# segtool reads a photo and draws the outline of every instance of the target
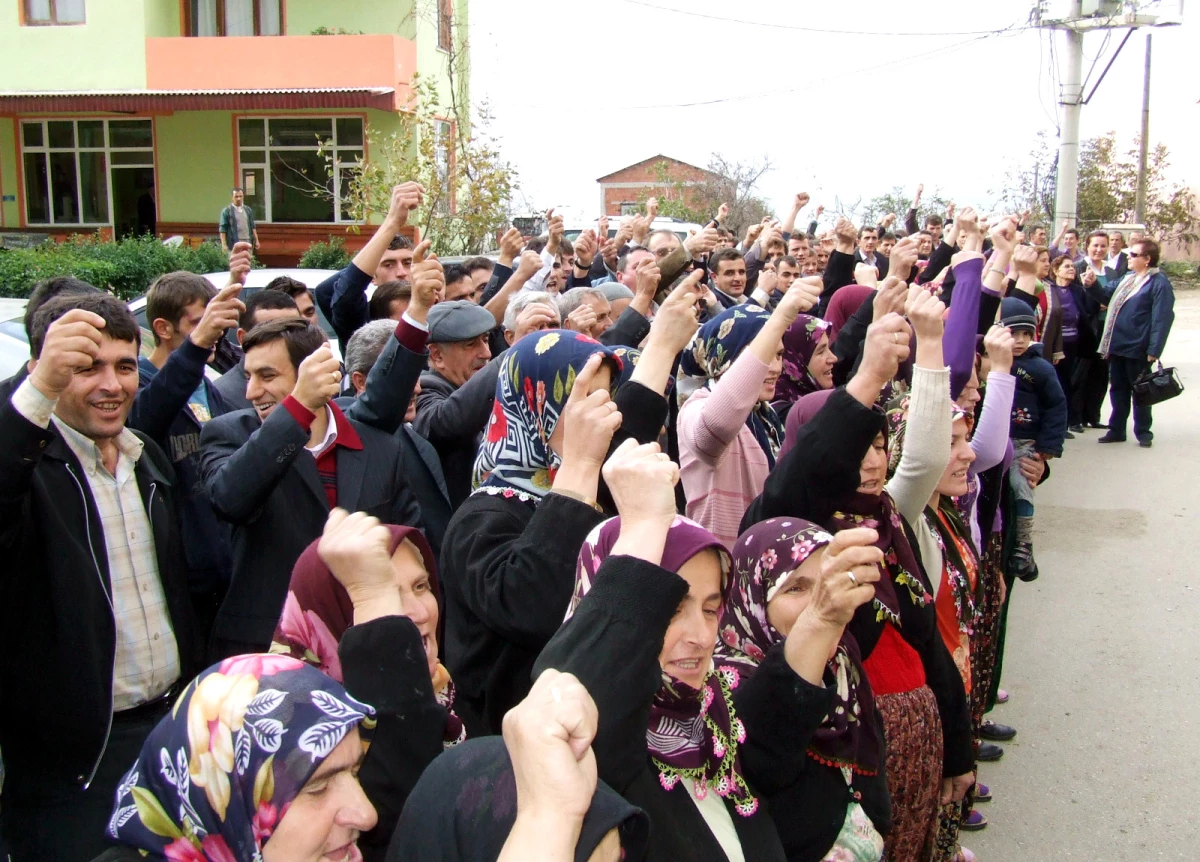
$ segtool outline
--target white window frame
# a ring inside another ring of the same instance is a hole
[[[344,217],[340,194],[342,169],[354,169],[354,160],[342,161],[339,156],[342,149],[361,153],[365,156],[366,148],[367,118],[360,114],[332,114],[328,115],[298,114],[294,115],[240,115],[236,117],[236,132],[237,174],[239,186],[244,183],[245,171],[258,169],[263,171],[264,223],[291,224],[339,224],[356,223],[353,219]],[[335,172],[333,188],[334,208],[334,222],[275,222],[273,216],[271,151],[316,153],[316,143],[311,146],[274,146],[270,144],[269,122],[274,120],[328,120],[331,125],[331,138],[335,162]],[[340,146],[337,137],[337,120],[352,119],[362,122],[362,143]],[[252,144],[242,146],[240,135],[242,121],[253,121],[264,122],[262,146]],[[243,162],[242,157],[243,150],[263,150],[266,162]]]
[[[50,117],[20,120],[18,143],[21,155],[18,168],[24,184],[26,153],[40,153],[45,155],[47,164],[46,193],[49,204],[48,221],[34,221],[29,217],[29,188],[23,185],[24,192],[21,204],[26,225],[41,227],[70,226],[84,228],[114,227],[113,170],[112,153],[145,153],[147,157],[144,163],[120,165],[116,168],[149,167],[157,171],[154,148],[155,130],[153,119],[144,117],[112,118],[82,116],[84,117]],[[83,221],[55,222],[54,203],[49,159],[51,154],[73,152],[75,164],[77,197],[76,201],[82,219],[82,193],[80,153],[104,152],[108,222],[89,222]],[[110,122],[128,122],[133,120],[150,123],[151,143],[150,147],[110,147]],[[54,122],[72,122],[75,145],[71,148],[51,148],[49,141],[48,124]],[[103,147],[80,147],[78,122],[103,122]],[[24,128],[40,124],[42,131],[42,146],[25,146]]]

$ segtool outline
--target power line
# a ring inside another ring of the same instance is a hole
[[[957,36],[982,36],[995,35],[1013,29],[1012,27],[975,31],[949,31],[933,33],[926,31],[866,31],[819,28],[776,22],[768,22],[752,21],[657,5],[639,0],[621,0],[625,3],[654,10],[727,23],[781,30],[789,30],[831,35],[914,37]],[[1025,25],[1017,29],[1032,29],[1031,25]]]

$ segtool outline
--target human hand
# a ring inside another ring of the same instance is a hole
[[[237,242],[234,246],[230,256],[228,268],[230,273],[230,278],[226,285],[244,285],[246,276],[251,271],[253,262],[253,245],[248,242]]]
[[[923,286],[914,284],[910,286],[905,312],[919,340],[941,340],[944,328],[944,318],[946,306]]]
[[[376,518],[361,512],[349,513],[341,508],[334,508],[330,513],[317,546],[318,555],[341,585],[345,588],[355,606],[394,596],[399,606],[399,595],[388,549],[392,538],[389,530]]]
[[[950,263],[951,270],[960,264],[973,259],[981,259],[985,258],[981,251],[975,250],[969,250],[965,248],[954,253],[951,258]]]
[[[854,274],[855,283],[863,286],[876,287],[878,283],[878,271],[875,266],[860,262],[855,265]]]
[[[857,242],[858,231],[854,224],[844,217],[839,217],[833,230],[837,245],[837,250],[846,253],[852,253]]]
[[[603,215],[598,219],[597,226],[597,236],[600,240],[604,240],[608,239],[609,219],[607,215]]]
[[[503,737],[512,764],[517,791],[517,820],[532,819],[553,834],[565,825],[577,836],[597,786],[597,764],[591,745],[598,727],[598,710],[587,689],[572,675],[548,668],[540,674],[527,696],[504,716],[502,724]]]
[[[445,286],[445,277],[442,263],[433,255],[427,255],[431,246],[431,240],[423,240],[415,249],[409,278],[411,285],[411,299],[407,311],[410,317],[422,324],[426,323],[429,310],[444,296]]]
[[[700,295],[699,283],[703,275],[703,269],[694,271],[671,291],[661,305],[651,324],[647,350],[660,347],[673,357],[687,347],[699,326],[695,311],[696,302]]]
[[[513,278],[524,284],[541,270],[543,263],[539,253],[531,250],[522,252],[516,269]]]
[[[763,292],[768,298],[773,295],[778,286],[778,277],[774,265],[769,262],[763,265],[760,271],[756,286],[756,289]]]
[[[822,554],[820,575],[815,582],[809,605],[800,613],[809,623],[841,632],[851,619],[857,608],[874,597],[874,583],[880,579],[879,563],[883,562],[883,552],[873,544],[878,538],[878,532],[869,528],[856,528],[837,532]]]
[[[1002,219],[989,231],[993,247],[997,252],[1011,255],[1016,246],[1016,237],[1017,231],[1015,219],[1010,216]]]
[[[97,314],[77,308],[68,311],[48,327],[41,352],[29,377],[31,382],[40,393],[50,400],[57,400],[70,384],[76,371],[90,368],[98,357],[102,340],[102,331],[106,325],[105,320]]]
[[[943,779],[940,804],[946,805],[952,802],[961,802],[970,788],[975,782],[975,773],[971,772],[957,777]]]
[[[784,294],[776,308],[774,314],[778,314],[789,326],[800,313],[806,313],[817,305],[822,290],[801,279],[796,279]]]
[[[914,207],[918,201],[919,202],[920,198],[923,193],[924,189],[923,183],[917,185],[915,198],[914,203]]]
[[[955,220],[957,226],[960,232],[966,235],[970,235],[978,232],[979,228],[978,222],[979,218],[975,209],[971,207],[964,207]]]
[[[393,187],[388,210],[385,220],[390,227],[397,229],[407,224],[409,214],[423,203],[425,191],[424,187],[415,182],[409,181]]]
[[[214,348],[229,328],[239,327],[240,314],[245,310],[245,305],[239,298],[243,283],[231,279],[230,283],[214,296],[205,307],[202,318],[189,335],[189,340],[198,347],[207,350]],[[248,260],[250,247],[248,243],[238,243],[235,247],[235,255],[239,246],[246,246],[246,255]]]
[[[814,214],[814,219],[819,219],[823,213],[824,209],[823,205],[818,205]]]
[[[611,493],[621,519],[622,531],[638,531],[642,526],[659,530],[664,541],[667,531],[677,514],[674,489],[679,479],[679,469],[661,449],[657,443],[639,444],[633,439],[628,439],[617,448],[604,464],[601,473]]]
[[[1013,350],[1014,340],[1010,330],[1006,327],[997,324],[991,327],[985,335],[984,340],[985,351],[991,365],[991,370],[1002,373],[1010,373],[1013,362]]]
[[[692,258],[698,258],[711,252],[719,240],[719,234],[716,228],[706,227],[698,233],[690,237],[683,243]]]
[[[632,234],[632,241],[639,245],[645,246],[651,227],[652,218],[648,215],[638,215],[633,217],[631,224]]]
[[[621,247],[630,241],[633,237],[633,219],[628,217],[621,220],[617,231],[614,237],[614,249],[619,251]]]
[[[338,359],[334,357],[328,344],[324,344],[301,362],[297,375],[297,382],[290,394],[304,407],[314,413],[322,410],[329,401],[339,394],[342,375]]]
[[[658,216],[659,206],[659,202],[657,198],[652,196],[646,201],[646,216],[649,222],[652,222]]]
[[[896,376],[900,363],[908,359],[910,353],[911,335],[911,327],[899,313],[890,312],[869,325],[865,339],[863,355],[858,372],[880,388]]]
[[[1096,274],[1090,265],[1085,266],[1081,279],[1082,283],[1085,287],[1092,287],[1096,282]]]
[[[919,258],[918,243],[914,237],[904,237],[896,242],[889,256],[889,276],[893,275],[902,280],[907,280]]]
[[[794,211],[798,213],[804,207],[812,200],[807,192],[796,193],[793,204]]]
[[[619,260],[618,253],[619,246],[615,238],[602,241],[600,252],[602,259],[610,270],[615,270]]]
[[[557,255],[563,234],[564,230],[564,221],[562,216],[555,214],[553,208],[547,210],[548,236],[548,241],[545,249],[552,255]]]
[[[501,237],[500,246],[499,263],[510,268],[514,259],[520,254],[524,244],[524,239],[518,229],[511,227]]]
[[[899,277],[889,275],[877,290],[873,298],[873,322],[880,320],[889,313],[894,313],[903,317],[908,293],[908,285]]]
[[[576,265],[583,269],[590,269],[598,247],[598,241],[594,232],[589,229],[581,233],[574,243],[574,250],[576,258]]]
[[[896,219],[896,213],[888,213],[880,220],[880,225],[886,229],[891,227],[894,223]]]
[[[1021,245],[1013,249],[1011,260],[1012,264],[1019,275],[1036,275],[1038,254],[1037,250],[1033,246]]]
[[[635,294],[653,299],[656,294],[661,278],[661,273],[656,259],[651,257],[643,260],[639,263],[635,271]]]
[[[717,218],[718,222],[723,224],[728,217],[730,211],[729,206],[725,203],[721,203],[718,209]]]
[[[1046,469],[1045,461],[1037,457],[1023,457],[1018,460],[1020,472],[1031,488],[1036,488],[1042,479]]]
[[[947,220],[951,221],[955,220],[955,212],[956,210],[954,202],[949,202],[947,206]]]
[[[602,362],[602,354],[598,353],[591,356],[576,378],[560,419],[564,424],[562,463],[599,470],[604,461],[613,435],[620,426],[622,418],[617,406],[612,400],[608,391],[602,388],[588,395],[588,390]]]
[[[548,328],[559,328],[561,324],[560,316],[555,309],[544,303],[533,303],[521,311],[516,318],[513,341],[514,344],[530,333]]]
[[[597,315],[591,305],[587,303],[580,303],[568,316],[564,323],[565,328],[585,334],[590,335],[597,322]]]
[[[744,243],[744,247],[748,249],[756,242],[766,226],[764,221],[759,223],[753,224],[748,227]]]

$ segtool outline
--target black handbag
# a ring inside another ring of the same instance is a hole
[[[1165,368],[1160,360],[1156,369],[1149,370],[1142,374],[1133,385],[1133,398],[1140,405],[1148,406],[1157,404],[1176,397],[1184,391],[1184,387],[1175,368]]]

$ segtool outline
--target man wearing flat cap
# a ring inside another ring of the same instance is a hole
[[[451,504],[456,509],[471,492],[471,475],[478,446],[492,410],[500,362],[492,359],[487,336],[496,323],[493,315],[484,308],[465,300],[438,303],[429,311],[429,370],[421,376],[421,392],[417,399],[417,414],[413,424],[416,431],[434,446],[441,460]]]

